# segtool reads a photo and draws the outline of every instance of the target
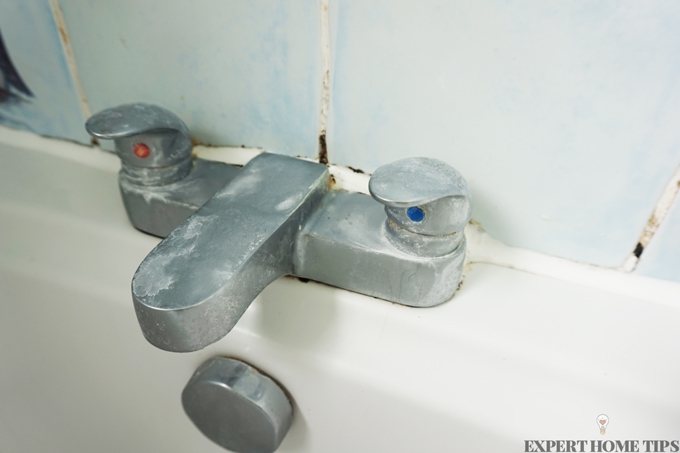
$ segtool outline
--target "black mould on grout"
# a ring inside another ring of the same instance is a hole
[[[642,244],[641,243],[637,243],[633,253],[634,254],[636,258],[640,258],[644,250],[644,248]]]
[[[318,157],[319,163],[326,165],[328,165],[329,161],[328,160],[328,155],[326,139],[326,135],[327,134],[323,133],[319,136],[319,153]]]

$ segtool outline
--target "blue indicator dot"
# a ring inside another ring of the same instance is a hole
[[[417,206],[412,206],[414,207],[409,207],[407,210],[407,215],[411,221],[416,222],[422,222],[425,216],[425,213],[423,209]]]

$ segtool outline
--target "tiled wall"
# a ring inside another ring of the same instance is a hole
[[[371,171],[384,162],[412,155],[434,156],[452,163],[468,179],[476,200],[473,216],[490,234],[508,244],[605,266],[618,266],[632,250],[666,184],[680,164],[680,29],[680,2],[499,1],[461,2],[453,1],[399,2],[397,8],[391,0],[340,0],[335,9],[333,118],[329,144],[332,160]]]
[[[331,78],[327,141],[330,162],[374,171],[379,165],[408,156],[432,156],[449,162],[464,174],[471,186],[475,203],[474,218],[493,236],[510,245],[603,266],[618,267],[631,255],[652,212],[680,163],[680,3],[669,0],[601,2],[461,1],[329,0]],[[75,60],[73,66],[86,100],[78,101],[78,82],[72,78],[48,0],[0,3],[0,30],[19,72],[36,95],[11,115],[15,125],[40,133],[87,142],[81,124],[86,113],[131,101],[153,102],[174,110],[186,121],[197,139],[207,144],[259,146],[277,152],[314,158],[318,152],[322,97],[324,0],[192,0],[121,0],[114,2],[87,0],[52,0],[52,7],[61,7],[67,49],[70,44]],[[679,281],[680,208],[677,203],[640,260],[639,273]],[[7,123],[9,107],[0,101],[0,121]]]
[[[311,157],[317,153],[318,119],[320,87],[319,6],[316,0],[279,1],[271,0],[170,0],[126,0],[108,1],[60,0],[82,83],[93,111],[127,102],[142,101],[155,103],[171,109],[186,121],[195,137],[204,143],[254,146],[287,154]]]
[[[14,67],[32,95],[26,95],[9,87],[6,80],[0,84],[3,93],[0,103],[0,123],[46,135],[89,143],[89,138],[83,127],[85,117],[80,105],[77,93],[62,47],[59,35],[48,0],[28,0],[24,1],[0,1],[0,32]]]

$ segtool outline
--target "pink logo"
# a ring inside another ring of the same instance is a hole
[[[606,414],[602,414],[597,417],[597,421],[598,425],[600,428],[600,434],[604,435],[609,422],[609,418]]]

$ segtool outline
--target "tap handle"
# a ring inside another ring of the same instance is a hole
[[[389,220],[395,223],[397,227],[416,233],[433,236],[448,235],[461,231],[470,220],[472,208],[471,203],[471,195],[466,182],[460,173],[446,163],[432,158],[417,157],[404,159],[379,167],[372,176],[369,182],[369,190],[373,198],[386,206],[385,210]]]
[[[151,168],[168,167],[182,163],[190,159],[193,144],[187,126],[177,115],[167,109],[154,105],[143,103],[131,103],[103,110],[89,118],[86,123],[86,129],[90,135],[99,139],[109,139],[114,140],[116,151],[123,163],[135,167]]]

